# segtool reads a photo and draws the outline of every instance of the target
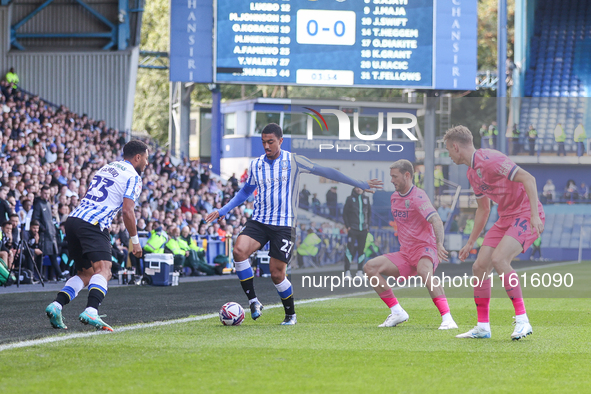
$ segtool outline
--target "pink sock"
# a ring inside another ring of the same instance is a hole
[[[379,296],[385,303],[389,308],[391,308],[397,304],[399,303],[393,293],[392,289],[389,289],[379,294]]]
[[[515,311],[515,315],[521,315],[526,313],[526,311],[523,300],[521,287],[519,281],[519,277],[517,273],[513,269],[504,279],[504,283],[507,294],[512,301]],[[515,287],[510,285],[516,283],[518,284]]]
[[[491,293],[491,280],[487,279],[480,284],[480,286],[474,287],[474,297],[476,305],[478,318],[477,321],[480,323],[489,323],[489,309]]]
[[[433,298],[433,301],[435,305],[439,311],[441,315],[442,316],[450,312],[450,311],[447,300],[445,295],[441,296],[440,296]]]

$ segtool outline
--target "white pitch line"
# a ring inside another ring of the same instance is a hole
[[[533,270],[538,270],[548,268],[563,266],[570,265],[581,264],[581,262],[575,261],[569,261],[567,262],[555,263],[544,265],[526,267],[515,269],[513,270],[516,272],[521,272]],[[499,276],[499,275],[495,270],[494,274],[495,276]]]
[[[158,321],[150,323],[143,323],[116,328],[113,333],[105,331],[98,331],[63,335],[43,338],[34,340],[30,340],[0,345],[0,352],[13,349],[48,344],[78,338],[84,338],[99,335],[115,334],[121,332],[178,324],[203,320],[214,318],[220,315],[216,313],[209,314],[192,317],[163,321]],[[296,301],[296,305],[328,301],[341,298],[371,294],[375,292],[370,291],[352,294],[311,299]],[[281,304],[272,304],[264,307],[267,309],[274,309],[284,306]]]
[[[171,325],[210,319],[219,316],[215,313],[200,316],[148,323],[144,323],[126,326],[118,328],[112,333],[104,331],[97,331],[91,332],[70,334],[50,337],[34,340],[30,340],[0,345],[0,352],[13,349],[48,344],[78,338],[84,338],[98,335],[115,334],[121,332]],[[317,302],[322,302],[342,298],[372,294],[374,291],[363,292],[345,295],[311,299],[297,301],[296,304],[298,305]],[[566,262],[523,268],[515,270],[517,272],[555,267],[560,266],[576,264],[580,264],[577,260],[570,262]],[[274,309],[282,306],[282,304],[273,304],[264,307],[267,309]],[[409,287],[400,287],[397,289],[401,290]]]
[[[532,270],[536,270],[541,269],[555,267],[568,265],[581,264],[581,262],[577,261],[567,261],[569,262],[556,263],[544,265],[527,267],[514,270],[517,272]]]

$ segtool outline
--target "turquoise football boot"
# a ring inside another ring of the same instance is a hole
[[[58,329],[67,329],[67,327],[63,321],[62,311],[55,305],[52,303],[47,306],[45,311],[48,317],[53,328]]]
[[[94,326],[97,330],[101,330],[113,332],[113,328],[103,321],[98,314],[91,314],[84,310],[79,316],[79,320],[84,324]]]

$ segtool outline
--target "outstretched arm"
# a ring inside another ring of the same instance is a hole
[[[339,171],[328,167],[324,167],[312,162],[304,156],[295,155],[295,162],[299,171],[307,173],[311,173],[315,175],[320,176],[342,183],[348,184],[355,187],[358,187],[368,192],[373,193],[372,188],[381,188],[384,183],[376,179],[369,180],[368,182],[364,182],[352,179]]]
[[[352,186],[367,190],[371,188],[368,182],[364,182],[357,180],[352,179],[339,171],[329,167],[323,167],[315,163],[310,172],[315,175],[320,176],[342,183],[348,184]]]
[[[219,217],[223,217],[233,209],[238,206],[245,202],[248,197],[256,190],[256,186],[254,185],[245,184],[241,190],[223,207],[219,211],[215,210],[208,214],[206,218],[206,222],[210,223]]]

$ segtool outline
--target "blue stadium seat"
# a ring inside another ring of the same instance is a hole
[[[580,0],[563,0],[559,2],[551,0],[540,0],[535,11],[534,33],[530,43],[530,61],[529,68],[526,72],[524,88],[525,95],[534,98],[548,98],[554,101],[540,103],[541,111],[537,110],[536,105],[531,105],[531,110],[526,112],[526,106],[522,103],[520,124],[536,123],[543,152],[556,149],[553,142],[553,128],[557,122],[564,123],[567,136],[567,149],[574,149],[572,138],[575,125],[584,121],[584,111],[586,111],[586,104],[574,102],[563,102],[558,100],[584,97],[586,92],[581,79],[591,81],[591,47],[582,47],[582,39],[591,38],[591,2]],[[549,122],[547,130],[541,126]],[[546,134],[547,140],[542,139]]]
[[[559,247],[560,243],[560,237],[563,232],[563,228],[562,227],[564,220],[564,215],[558,214],[557,214],[555,218],[554,225],[551,229],[551,234],[549,247]]]

